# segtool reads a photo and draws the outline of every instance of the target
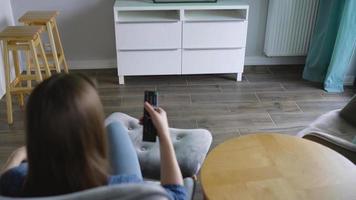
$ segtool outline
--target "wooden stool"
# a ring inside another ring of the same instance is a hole
[[[43,68],[47,77],[51,75],[44,49],[40,38],[40,34],[43,30],[43,26],[7,26],[0,34],[0,38],[3,42],[3,55],[5,71],[6,89],[7,116],[9,125],[13,123],[12,106],[12,99],[11,94],[19,94],[19,99],[20,105],[23,106],[24,104],[24,94],[31,92],[32,88],[31,80],[35,80],[39,82],[43,80],[43,77],[41,73],[41,64]],[[20,69],[18,51],[24,51],[26,56],[26,74],[22,74]],[[13,62],[14,67],[15,71],[15,76],[13,80],[11,79],[10,52],[12,52]],[[31,71],[32,63],[32,59],[34,62],[34,75]],[[26,88],[23,86],[23,82],[27,82]],[[40,63],[39,56],[42,58],[42,63]],[[37,54],[37,48],[40,51]]]
[[[62,71],[60,66],[63,62],[63,67],[65,72],[68,73],[68,68],[60,38],[56,21],[56,17],[58,16],[59,12],[57,11],[30,11],[26,13],[21,17],[20,16],[19,22],[21,22],[25,24],[26,25],[30,25],[30,26],[34,25],[39,26],[37,25],[43,26],[46,28],[49,38],[50,45],[51,49],[52,52],[46,54],[48,58],[52,60],[54,64],[49,67],[57,71],[58,73]]]

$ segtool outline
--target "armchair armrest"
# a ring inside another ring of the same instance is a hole
[[[190,177],[186,178],[184,178],[184,187],[186,188],[187,194],[187,200],[193,200],[196,186],[196,180]],[[160,182],[156,180],[149,179],[145,179],[145,182],[148,183],[159,185],[160,185]]]
[[[356,164],[356,145],[343,139],[334,136],[326,133],[318,132],[313,132],[307,134],[302,137],[304,138],[313,141],[328,147],[343,155],[343,156],[347,158],[355,164]]]
[[[198,173],[212,142],[212,135],[208,130],[202,129],[180,129],[170,128],[170,134],[175,151],[178,163],[180,167],[183,177],[193,177]],[[105,121],[106,125],[114,121],[118,121],[124,124],[132,141],[138,155],[139,160],[142,173],[144,178],[156,179],[157,181],[160,177],[160,157],[158,140],[156,143],[146,142],[142,142],[142,127],[139,123],[139,120],[123,113],[117,112],[110,115]]]

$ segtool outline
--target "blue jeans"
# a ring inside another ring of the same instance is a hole
[[[133,145],[127,130],[121,122],[113,122],[106,126],[108,136],[109,158],[112,169],[112,175],[135,175],[142,180],[142,175],[138,158],[136,151]]]

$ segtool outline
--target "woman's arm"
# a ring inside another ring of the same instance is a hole
[[[27,159],[27,155],[25,146],[24,146],[15,150],[9,157],[7,161],[3,167],[0,172],[0,175],[12,168],[19,166],[23,161]]]
[[[157,130],[160,143],[161,163],[161,185],[183,185],[183,180],[182,176],[175,154],[172,142],[170,137],[169,130],[168,122],[166,113],[163,109],[159,108],[154,108],[148,103],[146,101],[144,106],[150,115],[151,119]]]
[[[181,172],[179,167],[177,161],[172,143],[168,133],[163,133],[164,136],[160,136],[160,142],[161,162],[161,182],[163,185],[170,184],[174,184],[183,185],[183,181]]]

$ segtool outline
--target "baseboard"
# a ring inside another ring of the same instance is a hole
[[[305,57],[276,57],[254,56],[247,56],[245,59],[245,65],[290,65],[305,64]],[[81,60],[69,61],[70,70],[71,69],[101,69],[112,68],[116,68],[117,62],[116,64],[116,59],[107,59],[105,60]]]
[[[276,57],[254,56],[247,56],[245,59],[245,65],[290,65],[305,64],[305,57]],[[81,60],[69,61],[70,70],[71,69],[99,69],[112,68],[116,68],[116,59],[107,59],[105,60]]]
[[[103,69],[116,68],[117,62],[116,64],[116,59],[108,59],[104,60],[81,60],[69,61],[69,68],[72,69],[76,70],[77,69]]]
[[[275,57],[257,56],[246,56],[245,59],[245,65],[287,65],[296,65],[305,64],[305,61],[306,57]]]

